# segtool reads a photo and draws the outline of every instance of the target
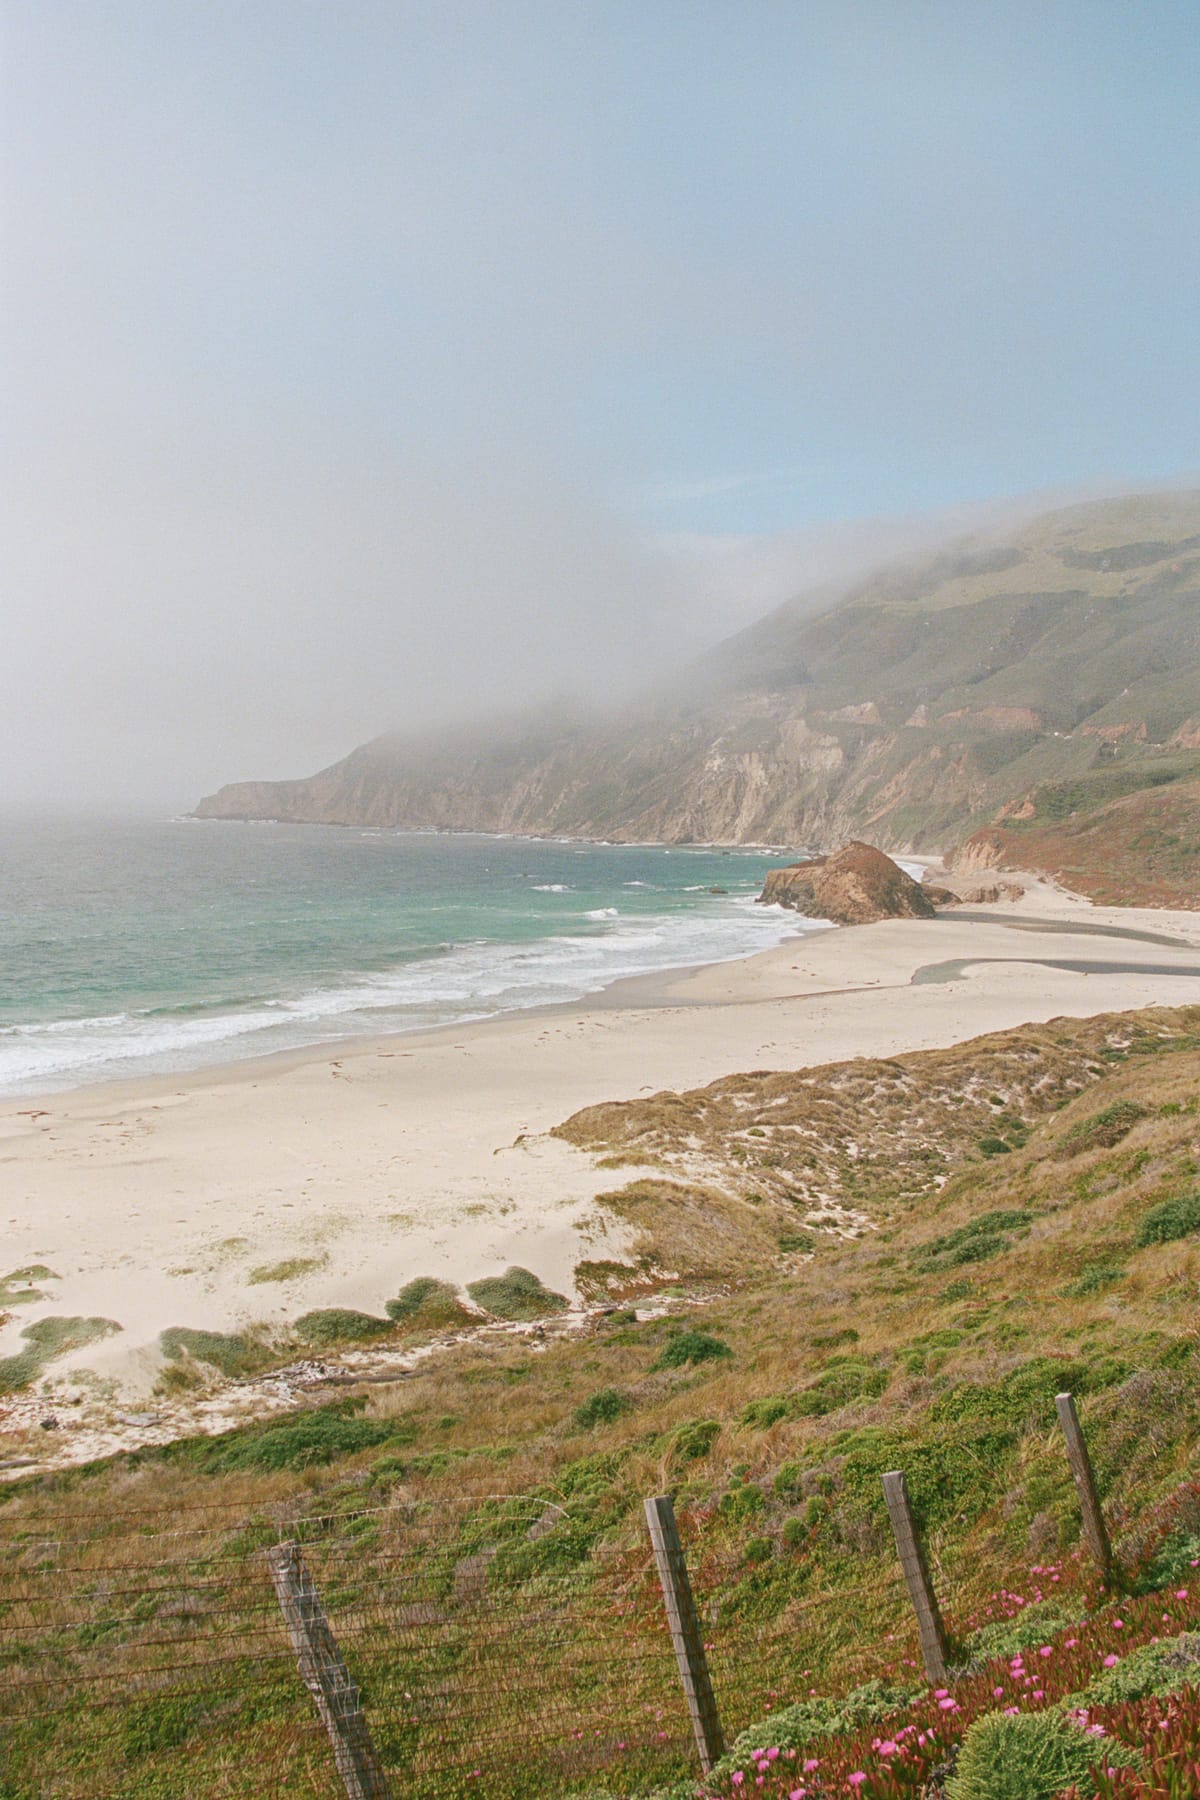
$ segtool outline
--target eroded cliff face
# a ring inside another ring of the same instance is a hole
[[[727,712],[713,713],[666,733],[655,719],[630,717],[582,742],[572,737],[549,751],[537,746],[494,762],[484,750],[464,740],[431,756],[420,743],[381,739],[306,781],[234,783],[199,804],[198,817],[276,820],[414,829],[468,830],[589,837],[628,842],[819,845],[846,839],[869,817],[880,840],[893,848],[929,840],[918,816],[891,819],[936,792],[943,812],[968,812],[984,786],[968,760],[947,758],[940,745],[907,746],[896,733],[875,733],[870,742],[844,743],[779,704],[757,707],[731,725]]]
[[[813,918],[826,919],[841,925],[871,923],[890,918],[934,918],[934,902],[918,883],[878,848],[854,840],[830,856],[768,872],[760,900],[763,904],[779,904]]]
[[[199,803],[198,816],[578,836],[624,841],[788,844],[818,849],[861,836],[886,849],[947,849],[984,828],[1003,825],[1002,852],[977,839],[968,854],[977,866],[1022,866],[1019,844],[1056,806],[1063,819],[1100,799],[1168,779],[1200,777],[1200,492],[1106,502],[1047,516],[1008,545],[964,545],[922,563],[882,570],[825,614],[785,606],[697,663],[677,692],[613,716],[543,715],[480,728],[380,738],[307,780],[235,783]]]

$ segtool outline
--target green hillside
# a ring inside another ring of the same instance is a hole
[[[335,1404],[0,1489],[0,1794],[9,1795],[337,1794],[327,1750],[279,1627],[261,1552],[281,1536],[302,1542],[397,1791],[418,1796],[616,1795],[695,1792],[692,1754],[639,1509],[643,1495],[673,1491],[706,1621],[715,1690],[730,1739],[761,1721],[711,1786],[721,1796],[762,1792],[1008,1800],[997,1774],[1045,1753],[1090,1795],[1189,1795],[1200,1744],[1195,1594],[1200,1591],[1200,1353],[1195,1324],[1200,1262],[1200,1007],[1030,1026],[946,1050],[789,1073],[735,1075],[696,1092],[591,1109],[560,1127],[612,1167],[611,1207],[640,1228],[630,1265],[591,1265],[592,1280],[630,1295],[574,1335],[552,1316],[500,1339],[467,1333],[401,1380],[334,1387]],[[925,1685],[879,1488],[882,1471],[906,1470],[953,1641],[949,1709]],[[1118,1554],[1121,1592],[1104,1593],[1080,1549],[1078,1510],[1053,1412],[1059,1389],[1077,1394]],[[1103,1729],[1114,1786],[1085,1778],[1076,1714]],[[975,1730],[951,1787],[946,1770],[976,1718],[1025,1721]],[[1067,1780],[1021,1790],[1021,1800],[1066,1792]]]
[[[1200,774],[1200,493],[1094,502],[1048,515],[1003,543],[975,542],[878,572],[816,617],[809,603],[785,606],[701,659],[676,688],[616,717],[552,714],[424,736],[381,738],[308,781],[237,784],[200,803],[202,815],[583,835],[623,840],[805,843],[825,849],[851,836],[866,836],[888,848],[948,848],[995,821],[1004,824],[1040,791],[1118,775],[1128,795],[1165,778]],[[1158,885],[1180,904],[1194,899],[1199,863],[1179,855]],[[1128,898],[1138,877],[1136,859],[1120,871]]]

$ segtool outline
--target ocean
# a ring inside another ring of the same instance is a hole
[[[0,1093],[29,1094],[148,1073],[184,1071],[292,1048],[487,1017],[503,1011],[575,1000],[622,976],[744,956],[812,926],[790,913],[754,905],[765,871],[787,855],[354,829],[184,820],[0,821]]]

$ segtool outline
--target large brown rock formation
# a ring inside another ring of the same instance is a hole
[[[830,856],[768,872],[760,902],[780,904],[814,918],[828,919],[838,924],[870,923],[889,918],[934,918],[935,907],[920,885],[880,849],[854,840]]]

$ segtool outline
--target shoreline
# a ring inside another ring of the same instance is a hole
[[[517,839],[514,834],[378,831],[351,833],[392,846],[351,864],[372,904],[390,899],[389,875],[397,857],[408,868],[408,839],[478,840],[460,861],[430,865],[448,890],[430,905],[418,879],[413,923],[377,932],[359,930],[352,906],[344,944],[338,911],[325,918],[325,828],[303,825],[300,870],[315,869],[317,909],[313,952],[265,962],[256,916],[246,920],[248,950],[214,981],[190,964],[177,930],[154,944],[165,971],[161,983],[128,981],[109,956],[101,984],[67,984],[55,1006],[53,989],[19,980],[0,1040],[0,1105],[163,1076],[178,1078],[311,1048],[336,1052],[354,1042],[447,1029],[549,1005],[585,1005],[615,979],[743,958],[815,923],[753,904],[762,890],[763,870],[777,860],[766,849],[683,847],[670,864],[671,847],[603,844],[590,840]],[[249,859],[247,870],[275,878],[278,850]],[[539,877],[518,844],[536,845],[550,872]],[[499,882],[498,917],[480,912]],[[165,852],[157,840],[150,844],[149,867],[156,868]],[[189,850],[190,864],[229,854]],[[86,959],[91,945],[73,946]]]
[[[531,833],[494,831],[473,827],[418,827],[394,825],[370,825],[357,822],[269,818],[247,815],[208,815],[192,812],[169,816],[169,822],[209,824],[261,825],[355,831],[403,836],[476,837],[503,842],[584,845],[600,848],[658,849],[670,852],[689,853],[815,855],[820,852],[798,852],[795,846],[774,843],[732,842],[666,842],[662,840],[605,839],[571,834],[551,835]],[[896,853],[909,859],[941,862],[942,852],[917,853],[904,850]]]
[[[1042,883],[1002,914],[957,908],[934,919],[802,932],[745,958],[622,977],[586,1000],[510,1012],[464,1024],[293,1048],[183,1075],[162,1074],[0,1101],[0,1156],[5,1160],[5,1272],[41,1264],[43,1301],[15,1306],[0,1333],[0,1357],[19,1353],[23,1326],[47,1315],[112,1318],[120,1332],[45,1367],[53,1404],[74,1392],[86,1408],[151,1391],[161,1365],[157,1334],[170,1325],[224,1331],[256,1324],[277,1329],[312,1308],[350,1306],[378,1315],[407,1281],[428,1274],[459,1286],[517,1263],[570,1297],[578,1260],[622,1257],[631,1236],[596,1199],[637,1176],[634,1166],[613,1172],[548,1132],[583,1106],[698,1086],[743,1069],[790,1069],[936,1047],[1047,1018],[1200,1002],[1200,914],[1092,907]],[[0,1433],[19,1408],[0,1396]],[[304,1268],[275,1278],[262,1272],[291,1263]],[[939,981],[919,974],[937,966],[954,968]]]
[[[412,1025],[384,1031],[346,1033],[343,1037],[323,1038],[175,1070],[158,1070],[55,1087],[0,1090],[0,1119],[15,1107],[32,1107],[101,1095],[121,1096],[148,1088],[223,1082],[240,1074],[284,1069],[311,1060],[342,1059],[395,1042],[414,1043],[449,1034],[481,1029],[512,1020],[541,1018],[635,1005],[641,1008],[676,1007],[690,1003],[672,996],[669,989],[677,980],[704,970],[738,966],[820,933],[845,929],[824,921],[808,921],[809,929],[798,928],[780,943],[702,962],[684,962],[617,976],[572,998],[503,1007],[490,1014],[470,1015],[433,1024]]]

